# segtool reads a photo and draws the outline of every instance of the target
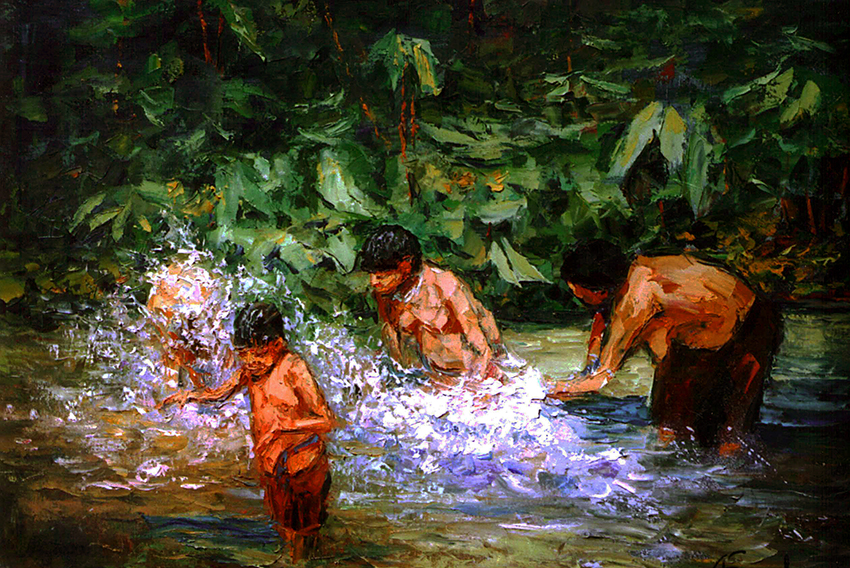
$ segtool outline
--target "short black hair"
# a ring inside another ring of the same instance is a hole
[[[405,258],[410,257],[413,273],[418,272],[421,266],[422,256],[420,244],[417,238],[408,230],[398,225],[383,225],[371,234],[366,240],[358,255],[359,269],[371,273],[395,270]]]
[[[626,280],[630,264],[629,259],[619,246],[606,240],[601,239],[580,240],[564,254],[561,270],[561,278],[566,282],[576,284],[593,291],[611,291],[617,288]]]
[[[278,338],[286,340],[283,330],[283,319],[277,308],[273,304],[263,303],[255,303],[241,309],[236,316],[234,323],[233,344],[237,349],[264,345]]]

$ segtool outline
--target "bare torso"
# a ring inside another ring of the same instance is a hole
[[[247,379],[246,384],[250,396],[252,410],[251,431],[254,442],[254,452],[261,471],[271,472],[281,452],[292,449],[307,442],[317,434],[330,431],[332,416],[323,398],[314,386],[314,380],[305,362],[296,354],[288,352],[266,377]],[[311,419],[318,425],[312,428],[298,427]]]
[[[414,282],[403,292],[392,295],[376,295],[380,311],[385,323],[385,339],[389,344],[391,354],[405,366],[422,365],[433,374],[435,379],[448,385],[456,383],[461,376],[480,377],[484,375],[493,356],[492,344],[500,341],[499,333],[492,315],[475,299],[467,286],[450,272],[425,264]]]
[[[229,368],[233,362],[232,353],[220,339],[223,334],[220,302],[225,295],[222,282],[206,269],[186,263],[175,262],[160,270],[152,276],[153,284],[146,306],[156,333],[157,346],[161,349],[166,368],[175,371],[185,369],[196,388],[204,388],[203,376],[192,367],[198,359],[207,360],[215,359],[225,368]]]
[[[588,375],[555,385],[553,396],[570,395],[596,391],[603,387],[635,349],[646,348],[656,364],[664,360],[674,343],[696,349],[717,350],[732,340],[737,329],[747,316],[756,296],[740,279],[718,267],[707,264],[686,255],[679,256],[639,257],[631,266],[626,283],[618,291],[600,350],[598,368]]]
[[[729,341],[740,323],[746,316],[755,298],[755,293],[733,275],[717,267],[700,262],[693,257],[683,256],[638,257],[630,271],[627,291],[619,296],[615,311],[621,308],[620,303],[636,305],[646,304],[653,312],[634,338],[633,345],[645,345],[655,360],[660,360],[666,355],[669,345],[674,342],[696,349],[718,349]]]

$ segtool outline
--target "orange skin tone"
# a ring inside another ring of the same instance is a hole
[[[189,345],[187,341],[176,333],[167,331],[154,320],[153,324],[160,337],[168,336],[172,341],[169,347],[163,348],[162,358],[165,365],[170,369],[177,371],[184,369],[196,389],[201,389],[205,387],[204,377],[192,367],[198,356],[206,357],[210,355],[204,348],[198,345]],[[180,281],[189,282],[195,281],[198,269],[192,268],[185,269],[176,263],[169,266],[167,270],[173,280],[160,282],[151,292],[146,305],[149,312],[160,314],[166,321],[170,321],[174,314],[174,306],[181,302],[178,296],[180,291]],[[213,294],[213,289],[200,287],[201,301],[205,302]],[[225,368],[232,366],[232,355],[226,352],[224,364]]]
[[[182,405],[190,401],[205,402],[225,400],[243,388],[247,388],[250,396],[252,413],[251,428],[257,469],[262,474],[272,474],[280,454],[310,439],[313,434],[323,435],[335,428],[337,421],[305,361],[296,353],[289,351],[284,339],[278,338],[267,344],[239,350],[242,366],[222,385],[214,389],[207,388],[201,391],[180,391],[169,396],[162,402],[161,406],[176,402]]]
[[[413,274],[411,258],[405,258],[396,269],[370,274],[370,281],[378,306],[378,312],[383,323],[382,334],[384,344],[390,356],[401,365],[408,368],[423,364],[436,389],[456,386],[465,378],[469,387],[488,377],[502,377],[492,362],[496,351],[501,349],[501,336],[492,314],[475,299],[469,287],[452,273],[423,262],[419,273]]]
[[[591,375],[573,380],[557,382],[550,396],[562,398],[600,391],[635,349],[642,347],[647,349],[654,363],[658,363],[664,359],[673,342],[695,349],[718,349],[726,344],[746,317],[755,299],[755,293],[733,275],[686,255],[639,258],[632,264],[626,282],[618,292],[608,327],[608,337],[598,345],[600,362],[598,370]],[[592,305],[599,305],[606,297],[575,284],[569,284],[577,297]],[[590,345],[589,356],[595,348]]]

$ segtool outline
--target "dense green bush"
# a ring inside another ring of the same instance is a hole
[[[3,3],[3,58],[9,79],[3,92],[3,218],[5,242],[0,297],[8,305],[47,302],[60,295],[96,297],[113,282],[137,273],[148,255],[168,255],[178,244],[174,232],[188,226],[195,244],[259,275],[284,272],[291,288],[316,310],[367,309],[361,283],[352,272],[359,243],[374,226],[387,222],[403,223],[421,238],[427,256],[466,275],[481,296],[505,316],[540,317],[570,308],[572,301],[558,277],[562,253],[578,238],[603,236],[634,252],[681,251],[687,246],[733,266],[766,290],[793,297],[844,289],[848,219],[848,115],[846,7],[837,2],[794,4],[763,1],[610,3],[608,8],[553,3],[409,1],[397,2],[92,0],[72,9],[59,2]]]

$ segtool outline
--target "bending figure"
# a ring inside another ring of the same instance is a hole
[[[562,398],[601,390],[637,348],[648,350],[655,368],[650,405],[651,418],[667,432],[696,440],[702,445],[733,444],[741,433],[751,430],[758,416],[763,394],[763,385],[782,337],[781,319],[776,309],[743,281],[726,270],[686,254],[654,257],[639,256],[632,264],[616,246],[604,241],[593,241],[576,246],[564,259],[562,276],[576,296],[588,306],[598,309],[585,368],[574,380],[557,383],[550,396]]]
[[[370,274],[370,283],[374,293],[382,326],[383,343],[390,357],[405,368],[420,368],[437,388],[447,388],[461,384],[473,391],[481,381],[490,378],[502,379],[502,373],[493,360],[504,351],[499,330],[492,314],[474,296],[468,285],[451,272],[423,261],[419,242],[413,234],[400,226],[388,225],[380,228],[368,237],[359,254],[360,268]]]

